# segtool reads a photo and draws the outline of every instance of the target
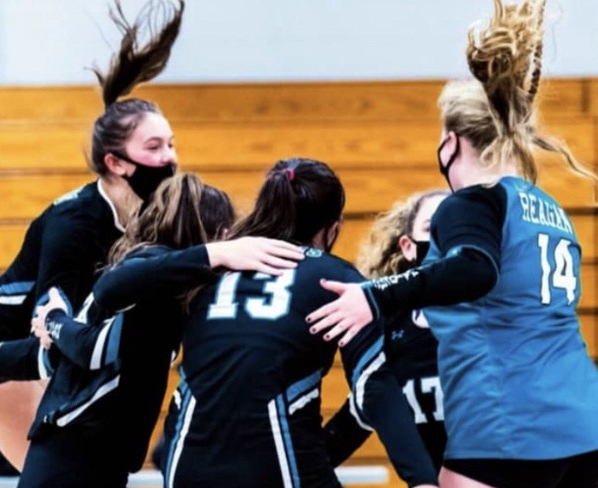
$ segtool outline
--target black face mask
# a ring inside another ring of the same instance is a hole
[[[425,258],[427,254],[430,247],[430,241],[422,241],[416,240],[410,236],[407,237],[413,242],[416,247],[416,253],[415,262],[416,266],[420,266]]]
[[[148,166],[133,160],[123,154],[112,151],[113,155],[137,167],[132,175],[124,175],[123,177],[137,196],[147,203],[153,193],[157,188],[161,182],[175,174],[176,166],[173,162],[160,167]]]
[[[437,158],[439,166],[439,171],[445,178],[451,190],[454,191],[450,181],[449,174],[450,167],[451,167],[460,151],[460,140],[458,136],[456,136],[456,148],[454,152],[450,157],[446,165],[443,165],[441,156],[441,152],[444,147],[449,140],[448,135],[442,142],[438,148],[437,153]]]

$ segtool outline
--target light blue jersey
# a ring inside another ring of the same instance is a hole
[[[501,196],[504,213],[498,282],[490,293],[476,301],[449,306],[426,308],[426,316],[439,343],[439,370],[445,396],[445,421],[449,437],[445,458],[558,459],[598,449],[598,371],[589,356],[581,334],[576,309],[581,292],[580,249],[571,221],[557,202],[541,190],[520,178],[504,177],[493,190],[481,188],[480,192],[492,191]],[[426,263],[442,258],[433,238]],[[442,219],[442,206],[434,219]],[[458,197],[459,192],[446,200]]]

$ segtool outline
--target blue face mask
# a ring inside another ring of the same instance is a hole
[[[456,136],[456,148],[454,152],[450,157],[445,166],[442,161],[441,152],[444,147],[449,140],[448,135],[442,142],[438,148],[437,153],[437,157],[439,168],[440,173],[444,176],[452,192],[454,192],[449,176],[449,172],[450,168],[454,162],[459,153],[460,149],[460,141],[459,136]]]
[[[157,167],[142,164],[131,159],[123,154],[111,151],[113,155],[135,166],[136,168],[133,174],[123,176],[127,181],[134,193],[147,203],[153,193],[158,187],[162,181],[174,175],[176,170],[176,165],[172,163]]]

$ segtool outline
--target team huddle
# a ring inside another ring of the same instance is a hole
[[[354,265],[332,255],[340,231],[346,192],[333,167],[305,156],[280,159],[266,174],[251,212],[239,220],[227,193],[203,183],[199,176],[178,171],[173,131],[154,102],[126,97],[137,84],[151,80],[165,68],[181,24],[185,0],[162,0],[159,30],[150,8],[131,25],[117,2],[112,17],[124,35],[107,72],[95,69],[106,109],[93,125],[90,165],[98,179],[54,201],[29,227],[20,251],[0,281],[0,450],[20,472],[20,488],[125,488],[129,474],[141,469],[162,404],[173,357],[181,355],[181,381],[170,403],[159,462],[166,488],[339,488],[334,468],[347,460],[375,431],[398,475],[412,488],[598,488],[598,373],[581,335],[576,308],[580,294],[580,248],[572,222],[558,202],[536,185],[538,170],[534,147],[561,155],[574,173],[597,180],[563,144],[536,132],[534,103],[541,76],[545,0],[525,0],[515,6],[494,0],[495,12],[487,28],[470,32],[466,53],[472,80],[447,83],[439,99],[442,140],[437,152],[438,167],[449,187],[412,195],[377,217]],[[331,419],[321,425],[321,385],[339,350],[350,396]],[[148,25],[154,27],[143,43],[140,39]]]

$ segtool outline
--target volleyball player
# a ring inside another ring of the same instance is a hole
[[[113,249],[112,259],[118,263],[102,275],[76,319],[70,318],[71,308],[56,289],[50,289],[50,302],[37,308],[33,324],[37,334],[46,329],[53,343],[51,351],[62,353],[50,357],[54,372],[42,400],[29,434],[31,441],[19,483],[24,488],[56,486],[65,487],[125,487],[128,474],[141,467],[152,431],[160,410],[172,354],[178,348],[183,308],[181,295],[187,290],[215,279],[210,267],[225,266],[230,269],[253,269],[270,273],[281,272],[273,267],[295,267],[294,262],[264,254],[251,238],[197,246],[206,239],[201,221],[201,182],[192,175],[180,174],[168,179],[156,191],[145,210],[131,220],[124,236]],[[279,248],[278,254],[299,259],[303,257],[299,249],[287,243],[263,240]],[[36,371],[37,354],[30,354],[28,371]],[[2,344],[1,350],[11,351],[12,342]]]
[[[179,418],[168,446],[165,479],[166,486],[180,488],[211,486],[256,488],[293,487],[339,487],[338,481],[326,454],[320,414],[320,382],[333,363],[336,347],[311,337],[303,319],[306,311],[328,300],[331,295],[317,286],[320,275],[329,274],[358,282],[363,278],[350,264],[328,254],[338,234],[340,217],[344,203],[344,190],[336,175],[323,163],[308,159],[296,158],[278,162],[270,171],[260,191],[254,210],[233,229],[231,237],[254,236],[277,238],[305,245],[305,259],[295,268],[275,277],[260,273],[226,273],[217,284],[204,290],[192,308],[183,330],[182,394]],[[402,474],[412,486],[435,486],[436,474],[415,428],[407,405],[399,388],[386,387],[386,391],[397,401],[393,426],[403,434],[392,438],[403,448]],[[361,334],[352,346],[343,350],[343,361],[349,382],[355,394],[352,407],[364,425],[373,419],[364,417],[362,408],[365,393],[370,387],[369,376],[385,363],[381,331],[368,329],[366,334]],[[384,440],[387,433],[378,432]]]
[[[443,395],[438,375],[437,358],[437,342],[431,332],[423,310],[408,310],[392,318],[392,322],[385,327],[385,351],[387,359],[386,368],[373,374],[391,374],[400,386],[411,408],[418,431],[437,470],[441,468],[446,439],[444,424]],[[399,273],[420,265],[426,255],[429,246],[431,218],[438,206],[449,193],[440,189],[416,194],[406,200],[397,202],[390,211],[380,214],[374,222],[370,234],[361,247],[356,266],[371,280],[385,275]],[[329,456],[335,466],[346,460],[371,434],[370,430],[362,428],[351,412],[349,400],[339,411],[325,426]],[[391,421],[395,416],[381,414],[382,421]],[[380,408],[377,400],[372,398],[370,408]],[[400,458],[402,452],[397,452],[395,456]]]
[[[165,23],[143,45],[137,36],[145,34],[147,24],[159,25],[160,19],[152,19],[150,10],[131,26],[124,20],[118,1],[112,18],[123,31],[123,38],[119,52],[113,57],[109,71],[105,74],[94,68],[101,85],[105,111],[95,122],[93,129],[90,164],[98,179],[58,199],[31,223],[20,251],[14,261],[0,278],[0,340],[24,338],[29,334],[31,317],[35,305],[51,286],[60,286],[75,308],[79,308],[93,285],[98,267],[106,263],[107,253],[113,243],[121,236],[130,214],[157,186],[162,180],[174,173],[176,159],[171,128],[155,104],[139,99],[117,100],[132,90],[138,83],[151,80],[163,70],[168,60],[171,48],[178,34],[183,11],[183,0],[176,0],[175,4],[165,1],[160,4],[169,8]],[[0,386],[0,449],[17,468],[21,469],[27,447],[26,435],[44,389],[43,383],[7,383]]]
[[[589,176],[564,145],[540,135],[535,126],[534,102],[540,80],[544,9],[545,1],[525,1],[518,5],[505,5],[495,0],[495,14],[488,27],[480,32],[470,31],[466,57],[475,80],[447,84],[439,100],[443,123],[442,142],[438,151],[439,168],[455,193],[442,203],[432,222],[430,254],[422,268],[359,285],[329,283],[324,286],[341,297],[307,317],[315,333],[332,326],[324,335],[330,339],[345,331],[343,345],[375,315],[390,315],[409,308],[426,307],[426,316],[439,343],[439,372],[445,395],[445,422],[449,439],[440,478],[442,487],[552,488],[557,487],[595,488],[598,482],[598,375],[581,335],[576,310],[580,292],[580,247],[571,221],[559,204],[535,184],[538,169],[532,152],[534,146],[563,155],[574,172]]]

